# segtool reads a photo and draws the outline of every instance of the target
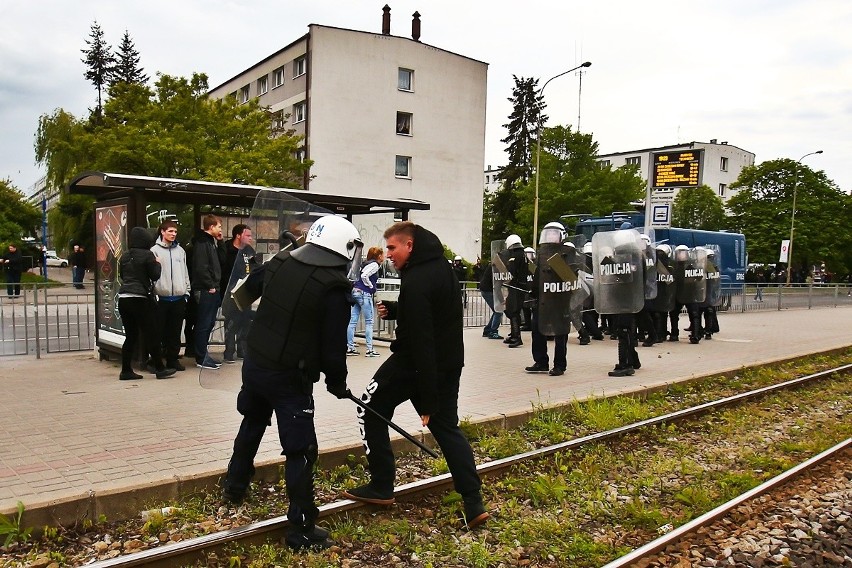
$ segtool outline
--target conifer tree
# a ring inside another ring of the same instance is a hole
[[[149,76],[144,73],[144,69],[140,65],[140,55],[126,29],[125,31],[120,44],[114,56],[115,62],[112,72],[109,78],[109,83],[110,87],[120,82],[143,85],[147,83]]]
[[[104,39],[104,33],[96,20],[91,26],[89,39],[85,40],[88,48],[81,50],[85,57],[81,60],[86,66],[84,77],[96,87],[98,92],[98,101],[95,116],[99,118],[102,113],[103,90],[109,80],[115,63],[111,48]]]

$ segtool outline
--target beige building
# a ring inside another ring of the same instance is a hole
[[[279,125],[305,137],[304,156],[314,161],[305,188],[322,193],[425,201],[431,205],[431,211],[413,211],[410,218],[436,233],[448,247],[469,260],[477,259],[482,220],[482,167],[484,152],[487,64],[420,42],[420,19],[416,11],[411,24],[412,38],[390,35],[390,10],[386,6],[381,34],[310,24],[308,33],[210,91],[211,97],[235,96],[240,103],[258,97],[260,104],[281,112]],[[355,218],[367,246],[382,245],[381,232],[394,220],[388,215]]]

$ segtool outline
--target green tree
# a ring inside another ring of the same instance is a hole
[[[125,30],[122,40],[118,47],[114,56],[115,63],[109,76],[109,84],[112,86],[119,82],[132,83],[143,85],[147,83],[149,79],[140,64],[140,54],[136,49],[134,43],[130,37],[129,32]]]
[[[501,175],[502,185],[489,202],[490,207],[486,212],[484,218],[489,220],[483,231],[483,252],[487,251],[491,240],[505,238],[510,226],[517,224],[516,214],[520,203],[517,194],[517,185],[529,183],[534,167],[533,160],[538,129],[548,118],[542,114],[545,104],[537,87],[538,79],[513,76],[515,83],[511,96],[508,100],[513,104],[513,110],[509,117],[509,123],[502,125],[508,129],[508,136],[500,141],[507,144],[508,164],[502,168]]]
[[[541,133],[542,145],[540,163],[541,177],[539,181],[539,228],[548,222],[560,220],[561,215],[581,214],[602,215],[615,211],[632,209],[631,203],[644,195],[645,183],[638,174],[638,167],[634,165],[626,166],[613,170],[610,166],[602,167],[597,161],[598,146],[591,135],[573,131],[570,126],[559,126],[545,129]],[[510,225],[510,230],[520,235],[525,242],[531,242],[534,211],[535,187],[534,180],[519,186],[517,192],[520,203],[517,214],[517,221]]]
[[[34,237],[41,222],[41,212],[37,207],[29,203],[21,191],[8,179],[0,179],[0,242],[5,253],[5,247],[10,243],[15,243],[20,247],[21,237]]]
[[[849,272],[849,251],[852,246],[852,229],[849,222],[852,214],[852,197],[845,193],[821,171],[811,170],[808,166],[789,159],[779,159],[744,168],[737,180],[731,187],[740,191],[728,201],[728,207],[733,215],[734,229],[745,234],[750,262],[772,263],[778,260],[781,241],[790,237],[794,185],[796,194],[796,210],[794,240],[792,250],[794,268],[805,267],[817,262],[824,262],[830,271],[840,273]]]
[[[100,117],[102,109],[103,90],[108,83],[115,64],[115,59],[109,46],[104,39],[104,34],[96,20],[91,26],[89,38],[86,42],[88,48],[81,50],[85,57],[81,60],[86,66],[84,77],[97,88],[98,96],[98,103],[94,114],[96,118]]]
[[[724,208],[721,201],[709,186],[701,185],[700,187],[680,189],[673,203],[672,222],[673,226],[687,228],[714,231],[726,228],[727,220]]]

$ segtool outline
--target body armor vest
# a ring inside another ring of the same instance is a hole
[[[321,347],[318,335],[324,310],[322,304],[328,292],[335,289],[348,290],[352,287],[345,275],[345,267],[321,267],[305,264],[291,257],[289,251],[282,251],[270,260],[266,268],[263,295],[247,338],[247,345],[251,355],[261,366],[273,369],[300,369],[313,383],[319,379],[320,351]]]

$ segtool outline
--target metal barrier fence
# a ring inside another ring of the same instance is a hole
[[[95,295],[64,286],[26,283],[21,285],[21,296],[16,298],[0,294],[0,356],[35,354],[38,359],[45,353],[91,350],[95,348]],[[735,313],[771,310],[829,308],[852,304],[852,286],[845,284],[805,284],[788,286],[778,285],[766,285],[758,288],[751,284],[727,297],[719,310]],[[492,313],[473,282],[464,282],[465,288],[460,291],[464,306],[464,327],[484,327]],[[395,322],[374,318],[374,340],[391,341],[395,331]],[[211,344],[223,344],[221,316],[211,337]],[[356,335],[364,337],[364,323],[361,317],[356,328]],[[384,284],[383,293],[398,290],[398,285]]]
[[[35,283],[21,283],[19,296],[0,295],[0,356],[35,354],[38,359],[45,353],[91,350],[95,347],[95,327],[94,294],[77,290],[69,286]]]

